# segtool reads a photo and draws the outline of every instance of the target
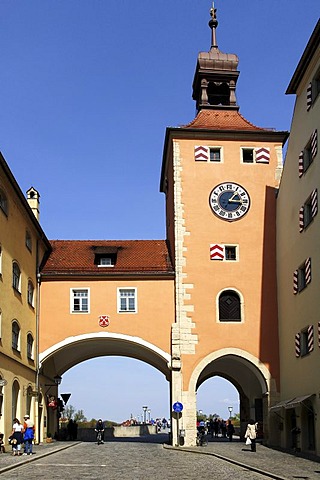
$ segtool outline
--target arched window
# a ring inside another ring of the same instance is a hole
[[[27,355],[28,359],[33,359],[33,348],[34,342],[33,337],[31,333],[30,332],[27,336]]]
[[[34,288],[33,284],[31,280],[29,280],[28,283],[28,287],[27,294],[28,304],[33,307],[34,305]]]
[[[14,320],[12,323],[12,349],[19,351],[20,349],[20,328],[17,321]]]
[[[8,215],[8,203],[7,198],[3,190],[0,187],[0,209],[6,214],[4,215]]]
[[[225,290],[220,294],[219,299],[219,320],[222,322],[241,322],[241,306],[239,294],[232,290]]]
[[[17,380],[16,379],[13,383],[12,388],[12,419],[16,417],[17,417],[17,412],[19,411],[18,406],[19,406],[20,388],[19,384]]]
[[[20,292],[20,283],[21,273],[20,268],[17,262],[13,262],[13,271],[12,284],[13,288],[19,292]]]

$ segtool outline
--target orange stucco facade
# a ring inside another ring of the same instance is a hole
[[[157,280],[99,280],[92,278],[90,279],[72,279],[60,281],[51,281],[47,279],[42,283],[41,292],[40,352],[43,352],[68,337],[104,332],[110,334],[114,333],[140,337],[166,352],[170,355],[170,333],[173,320],[174,304],[172,280]],[[137,313],[117,313],[117,289],[129,286],[137,289]],[[86,313],[71,313],[70,308],[70,291],[76,288],[88,288],[90,292],[90,311]],[[99,326],[99,319],[100,315],[108,315],[110,324],[106,327]]]
[[[278,162],[275,147],[281,148],[281,144],[252,141],[223,141],[216,139],[206,143],[222,146],[224,160],[221,164],[194,161],[194,147],[199,144],[199,140],[190,139],[174,140],[179,142],[182,167],[181,172],[181,203],[183,203],[185,227],[189,234],[185,236],[183,247],[185,262],[183,269],[185,283],[194,285],[189,291],[190,298],[184,300],[185,306],[193,306],[189,316],[195,324],[194,332],[198,337],[196,354],[183,356],[184,370],[184,387],[188,385],[192,371],[199,360],[209,354],[213,348],[217,350],[225,347],[227,341],[229,346],[245,350],[260,359],[268,367],[279,388],[279,369],[275,261],[275,209],[277,180],[276,173]],[[239,221],[228,222],[216,217],[211,210],[209,203],[209,195],[214,186],[226,181],[234,181],[244,186],[249,193],[251,201],[249,212]],[[221,291],[226,288],[237,290],[243,299],[243,317],[241,322],[222,323],[218,321],[218,305],[217,300]],[[243,164],[240,157],[241,147],[260,147],[270,147],[270,164]],[[237,245],[239,256],[236,262],[211,261],[209,247],[213,243]]]

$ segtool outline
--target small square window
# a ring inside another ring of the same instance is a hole
[[[115,265],[115,261],[114,257],[110,256],[100,256],[98,260],[98,267],[112,267]]]
[[[237,260],[237,247],[235,246],[227,246],[226,244],[225,249],[225,260],[228,261],[233,261]]]
[[[242,159],[243,163],[254,163],[254,148],[242,148]]]
[[[219,147],[211,147],[209,148],[210,158],[210,162],[221,162],[221,148]]]

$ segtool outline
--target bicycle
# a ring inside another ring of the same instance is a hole
[[[97,435],[96,440],[98,445],[102,444],[104,443],[103,438],[103,431],[99,430],[98,432],[97,430]]]
[[[202,429],[197,432],[196,443],[197,446],[206,446],[208,445],[208,441],[207,439],[205,430]]]

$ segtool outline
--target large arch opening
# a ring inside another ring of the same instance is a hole
[[[54,407],[54,397],[64,393],[71,393],[71,402],[78,409],[84,410],[84,414],[88,420],[100,418],[120,423],[133,417],[141,422],[166,413],[168,418],[170,406],[171,356],[154,345],[138,337],[101,332],[97,334],[90,334],[67,338],[44,352],[40,356],[40,387],[44,398],[43,407],[46,413],[43,417],[44,422],[43,429],[58,431],[59,427],[56,410],[50,408],[50,402]],[[152,376],[165,392],[162,398],[166,397],[166,406],[160,410],[159,404],[155,402],[154,389],[150,380]],[[117,396],[117,389],[123,391],[123,381],[127,382],[126,396]],[[53,383],[55,378],[63,377],[59,388]],[[115,405],[121,409],[114,415],[112,409]],[[77,385],[77,395],[73,395],[74,381]],[[93,408],[85,412],[86,406],[93,403]],[[122,372],[130,372],[129,378]],[[98,385],[99,394],[93,387]],[[135,399],[131,397],[134,391]],[[147,407],[146,413],[142,408]]]

